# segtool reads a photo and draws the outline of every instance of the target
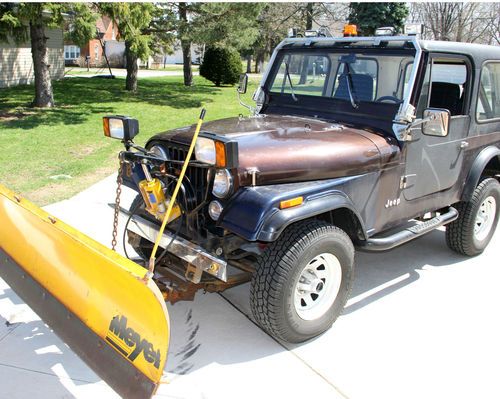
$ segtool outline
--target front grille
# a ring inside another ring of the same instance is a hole
[[[189,195],[188,204],[191,210],[203,202],[208,182],[207,175],[208,171],[207,168],[191,166],[187,168],[186,174],[187,180],[185,177],[184,184]],[[169,143],[166,149],[167,149],[170,160],[179,161],[185,161],[188,151],[188,147],[180,145]],[[182,164],[174,165],[174,169],[178,172],[182,169]]]

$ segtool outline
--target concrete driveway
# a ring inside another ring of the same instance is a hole
[[[290,345],[277,342],[261,331],[251,320],[248,299],[248,285],[237,287],[222,294],[197,294],[195,301],[168,305],[172,327],[171,344],[165,372],[170,384],[160,387],[157,397],[174,398],[444,398],[491,398],[500,396],[498,381],[500,350],[500,324],[498,316],[500,269],[500,235],[499,231],[484,254],[475,258],[466,258],[450,252],[444,243],[444,231],[435,231],[420,239],[390,252],[379,254],[357,253],[356,285],[344,313],[330,331],[303,345]],[[0,280],[0,398],[116,398],[116,394],[89,369],[17,296],[4,282]],[[50,212],[96,239],[109,245],[113,213],[106,203],[114,201],[115,180],[111,176],[69,200],[47,207]],[[131,201],[131,192],[126,192],[126,201]],[[194,350],[185,351],[187,345]]]

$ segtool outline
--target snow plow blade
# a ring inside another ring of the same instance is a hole
[[[143,280],[147,270],[88,237],[0,185],[0,275],[21,298],[105,381],[123,398],[149,398],[154,394],[159,384],[166,359],[169,337],[169,320],[163,296],[152,280]]]

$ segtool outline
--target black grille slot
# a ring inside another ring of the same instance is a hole
[[[191,199],[194,200],[193,208],[199,205],[203,201],[207,185],[207,169],[202,167],[189,166],[186,172],[186,176],[191,184],[191,188],[187,192],[192,191],[194,198]],[[170,159],[174,161],[179,161],[183,162],[186,158],[188,151],[188,147],[174,144],[168,144],[168,151]],[[172,164],[173,168],[178,172],[182,169],[182,164]]]

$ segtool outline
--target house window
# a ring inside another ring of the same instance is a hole
[[[99,45],[97,44],[95,44],[94,51],[94,55],[95,61],[98,61],[99,59]]]
[[[71,60],[78,59],[80,56],[80,49],[78,46],[70,45],[65,45],[64,48],[64,56],[65,60]]]

